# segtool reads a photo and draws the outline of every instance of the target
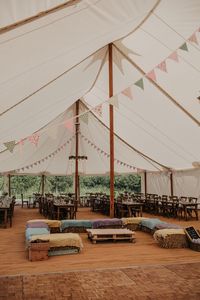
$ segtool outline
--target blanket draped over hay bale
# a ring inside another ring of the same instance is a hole
[[[155,230],[156,225],[163,223],[165,223],[156,218],[150,218],[142,220],[140,226],[142,231],[147,232],[152,234],[156,231]]]
[[[126,229],[134,230],[138,230],[140,229],[140,225],[142,220],[146,219],[148,218],[142,217],[131,217],[127,218],[123,218],[121,219],[124,227],[128,228]]]
[[[155,225],[155,230],[164,229],[182,229],[183,227],[179,225],[175,224],[168,223],[166,222],[161,222],[163,223],[159,223]]]
[[[47,224],[49,226],[51,234],[52,233],[59,233],[60,231],[61,221],[57,220],[41,219],[38,219],[34,220],[30,220],[27,222],[27,226],[30,223],[39,222],[43,222]]]
[[[122,224],[122,220],[117,218],[112,218],[114,219],[97,219],[93,221],[92,226],[93,229],[114,228],[122,228],[123,222]]]
[[[83,247],[82,241],[79,235],[74,233],[62,233],[58,234],[54,234],[38,235],[31,236],[30,243],[33,243],[37,241],[44,242],[48,241],[49,243],[49,247],[50,251],[53,250],[60,249],[58,250],[62,249],[62,250],[66,248],[66,249],[75,248],[79,251],[81,251]]]
[[[188,247],[188,243],[186,235],[183,229],[160,229],[155,232],[153,236],[156,241],[158,242],[159,246],[163,247],[164,248],[186,248]]]
[[[86,229],[88,229],[92,228],[92,221],[88,220],[61,220],[61,231],[64,232],[82,233],[86,232]]]
[[[49,226],[44,222],[39,221],[37,222],[31,222],[27,223],[26,228],[44,228],[49,229]]]

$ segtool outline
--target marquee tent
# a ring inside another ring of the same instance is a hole
[[[79,100],[79,170],[80,174],[107,174],[109,170],[110,147],[109,132],[109,104],[113,105],[114,113],[114,141],[115,153],[114,160],[116,173],[147,172],[147,192],[170,193],[170,174],[173,174],[174,186],[174,193],[195,196],[200,195],[200,108],[200,33],[200,2],[195,0],[112,0],[24,1],[3,0],[0,4],[0,126],[0,173],[5,174],[53,174],[60,175],[73,174],[75,169],[76,127],[77,123],[75,102]],[[112,48],[113,82],[113,97],[109,97],[109,66],[108,43]]]

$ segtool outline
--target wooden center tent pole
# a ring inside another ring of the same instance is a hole
[[[170,173],[170,188],[171,196],[175,195],[174,194],[173,189],[173,173]]]
[[[147,193],[147,173],[148,172],[144,171],[144,190],[145,196]]]
[[[44,196],[45,188],[45,176],[46,175],[42,174],[41,183],[41,188],[42,196]]]
[[[113,105],[110,104],[109,107],[110,130],[110,217],[113,218],[114,216],[114,112]],[[108,46],[109,66],[109,97],[111,98],[113,95],[113,57],[112,48],[112,44],[111,42]]]
[[[11,176],[12,175],[8,174],[8,196],[11,197]]]
[[[77,100],[76,103],[75,113],[76,117],[75,126],[75,142],[76,140],[75,149],[75,183],[75,210],[77,211],[78,204],[79,192],[79,177],[78,179],[79,173],[78,157],[79,153],[79,125],[80,127],[79,120],[79,100]]]

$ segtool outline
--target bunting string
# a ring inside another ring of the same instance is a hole
[[[197,37],[197,32],[200,32],[200,28],[198,28],[188,39],[175,50],[172,51],[170,55],[159,63],[151,70],[145,74],[142,78],[139,79],[131,85],[112,97],[100,103],[96,107],[91,107],[83,112],[68,119],[60,123],[47,128],[45,127],[41,130],[38,131],[27,137],[22,138],[18,143],[16,140],[6,141],[3,144],[5,148],[1,153],[7,150],[11,153],[14,153],[15,146],[19,144],[21,150],[24,145],[24,142],[28,140],[32,144],[35,146],[38,146],[41,134],[46,132],[50,138],[55,139],[57,134],[57,130],[59,126],[63,126],[70,132],[74,133],[74,126],[75,120],[78,116],[81,121],[88,125],[89,121],[89,112],[93,112],[102,118],[102,105],[105,103],[112,105],[119,110],[119,106],[118,95],[122,94],[130,100],[134,100],[134,97],[132,87],[136,86],[142,90],[146,89],[145,88],[144,83],[144,77],[151,80],[156,82],[157,80],[156,74],[155,70],[158,69],[168,74],[167,65],[167,61],[168,59],[172,60],[177,63],[179,62],[179,56],[177,52],[179,50],[185,51],[189,51],[187,44],[188,40],[191,44],[199,45]],[[189,64],[199,72],[200,72],[197,68],[188,62],[183,58],[182,58],[185,62]],[[142,30],[149,34],[154,38],[156,38],[145,30],[141,29]],[[164,46],[169,49],[165,44]]]
[[[80,135],[82,139],[86,142],[94,149],[99,153],[108,158],[110,157],[110,154],[105,151],[97,146],[94,142],[91,141],[80,132]],[[137,168],[134,166],[126,163],[116,158],[114,158],[115,163],[117,163],[117,164],[125,167],[131,169],[129,170],[133,170],[137,171]]]
[[[30,164],[18,169],[10,170],[9,173],[16,173],[23,172],[41,164],[47,161],[52,158],[53,158],[61,151],[65,149],[66,145],[70,143],[75,137],[76,136],[72,136],[71,138],[61,145],[54,151],[50,153],[46,156],[41,159],[34,162]],[[7,171],[6,173],[8,173]]]

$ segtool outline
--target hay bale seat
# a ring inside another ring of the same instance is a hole
[[[155,232],[153,236],[154,238],[158,243],[160,247],[165,248],[188,248],[188,243],[186,235],[183,229],[160,229]]]
[[[115,229],[120,228],[124,227],[123,226],[122,220],[117,218],[113,218],[111,219],[97,219],[92,222],[92,228],[95,229],[110,229],[108,228],[112,229],[117,228]]]
[[[74,233],[84,233],[88,232],[85,230],[92,228],[92,221],[88,220],[61,220],[61,231],[67,233],[71,232]]]
[[[27,226],[30,223],[39,222],[43,222],[47,224],[49,226],[51,234],[52,233],[59,233],[60,231],[61,221],[57,220],[41,219],[38,219],[34,220],[30,220],[27,222]]]
[[[160,220],[155,218],[149,218],[141,220],[140,227],[140,229],[144,232],[145,232],[149,233],[153,235],[154,234],[156,225],[163,223],[165,223]]]
[[[48,256],[61,255],[66,254],[79,253],[83,248],[82,240],[81,239],[79,235],[74,233],[57,233],[59,234],[54,233],[56,234],[36,235],[31,237],[30,244],[35,242],[36,241],[41,243],[46,242],[50,243],[49,244]]]
[[[128,218],[123,218],[121,219],[123,224],[123,227],[128,229],[134,231],[140,230],[140,225],[142,220],[147,219],[148,218],[142,217],[130,217]]]

